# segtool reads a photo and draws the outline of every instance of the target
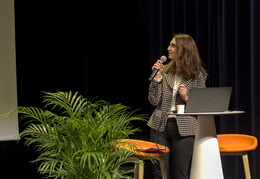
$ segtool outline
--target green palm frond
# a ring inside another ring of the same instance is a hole
[[[120,168],[123,164],[132,163],[136,161],[126,161],[125,159],[134,154],[132,150],[116,149],[115,146],[119,139],[128,138],[128,136],[141,130],[130,124],[134,121],[147,121],[147,115],[141,114],[137,114],[137,110],[133,110],[129,107],[121,104],[111,104],[104,100],[91,101],[77,93],[67,92],[58,92],[54,93],[44,92],[43,101],[46,106],[42,109],[34,107],[21,107],[6,114],[0,116],[3,117],[12,113],[17,112],[21,114],[21,119],[28,121],[26,128],[20,134],[21,138],[25,138],[25,145],[29,147],[34,147],[39,154],[37,158],[33,162],[38,165],[38,171],[49,178],[83,179],[87,178],[96,179],[108,179],[117,176],[117,178],[129,178],[127,173],[132,172],[132,169],[125,171]]]

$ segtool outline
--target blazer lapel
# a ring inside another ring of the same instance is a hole
[[[165,73],[165,78],[166,82],[170,87],[171,88],[173,89],[175,75],[172,73]]]
[[[192,81],[191,79],[187,80],[188,79],[183,78],[180,84],[181,84],[187,87],[188,89]]]
[[[175,77],[175,74],[171,73],[165,73],[165,78],[166,82],[170,87],[171,88],[173,89]],[[181,79],[183,80],[179,83],[185,85],[188,89],[190,85],[190,83],[193,81],[190,79],[188,80],[184,78]]]

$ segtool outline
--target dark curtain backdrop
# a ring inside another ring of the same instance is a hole
[[[42,107],[41,99],[42,91],[54,92],[58,90],[65,91],[76,91],[87,97],[98,97],[113,103],[122,103],[149,115],[151,114],[151,107],[147,99],[150,72],[152,64],[162,55],[167,55],[167,47],[174,33],[181,32],[187,33],[194,37],[209,75],[207,86],[233,86],[233,91],[230,109],[239,110],[245,110],[245,114],[216,118],[217,129],[218,133],[243,133],[253,135],[260,139],[259,125],[259,105],[260,97],[258,93],[259,85],[259,47],[260,16],[258,0],[245,1],[231,0],[178,0],[166,1],[150,0],[114,1],[58,0],[36,0],[21,1],[15,0],[16,42],[18,97],[18,105]],[[0,142],[0,178],[6,179],[21,178],[34,179],[42,177],[37,173],[35,165],[30,163],[36,156],[35,150],[24,148],[22,142]],[[225,178],[231,178],[244,179],[244,174],[241,157],[224,157],[223,164]],[[259,147],[255,151],[249,152],[252,177],[255,179],[259,178],[260,158]],[[149,140],[149,129],[145,123],[137,123],[133,124],[141,128],[144,132],[136,134],[131,138]],[[145,173],[147,179],[151,178],[151,164],[147,163]],[[24,129],[24,124],[20,122],[20,130]]]
[[[150,44],[151,66],[157,57],[162,54],[167,54],[167,47],[174,33],[182,32],[187,33],[194,37],[199,49],[201,57],[204,62],[209,74],[207,85],[208,87],[219,86],[229,86],[233,87],[230,109],[235,110],[244,110],[245,114],[240,115],[216,117],[217,133],[237,133],[254,135],[260,140],[260,124],[259,120],[260,110],[259,100],[260,96],[258,91],[260,87],[259,80],[260,73],[259,69],[260,65],[259,59],[260,55],[259,50],[259,46],[260,34],[259,36],[260,25],[259,20],[260,14],[259,10],[260,6],[260,1],[256,0],[246,1],[231,0],[227,1],[223,0],[212,0],[208,1],[198,0],[191,1],[187,0],[157,1],[150,1],[148,13],[149,11],[149,16]],[[240,179],[244,178],[244,172],[241,157],[231,157],[222,157],[224,174],[225,178],[235,178]],[[249,156],[252,178],[258,179],[260,176],[259,170],[260,166],[260,148],[258,147],[255,151],[249,152]]]

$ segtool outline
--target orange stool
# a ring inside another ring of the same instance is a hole
[[[165,162],[163,156],[164,155],[169,153],[169,148],[165,146],[150,142],[141,140],[133,139],[122,139],[118,145],[117,146],[117,147],[124,148],[128,150],[134,150],[134,157],[133,155],[131,159],[138,160],[141,162],[135,164],[136,171],[134,174],[134,178],[137,179],[143,179],[144,177],[144,168],[143,161],[146,160],[151,159],[151,157],[154,157],[158,159],[160,163],[161,173],[162,171],[162,177],[163,179],[167,179],[166,169]]]
[[[258,141],[256,137],[250,135],[238,134],[218,134],[217,137],[219,146],[220,154],[223,155],[238,155],[242,156],[243,160],[244,169],[245,173],[246,179],[251,179],[250,169],[249,164],[248,156],[247,152],[253,150],[257,147],[258,143]]]

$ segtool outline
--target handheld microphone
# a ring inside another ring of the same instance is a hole
[[[150,76],[149,80],[152,81],[152,80],[158,72],[159,70],[160,69],[157,69],[153,70],[152,74]],[[161,56],[160,59],[162,63],[165,63],[167,59],[166,56]]]

